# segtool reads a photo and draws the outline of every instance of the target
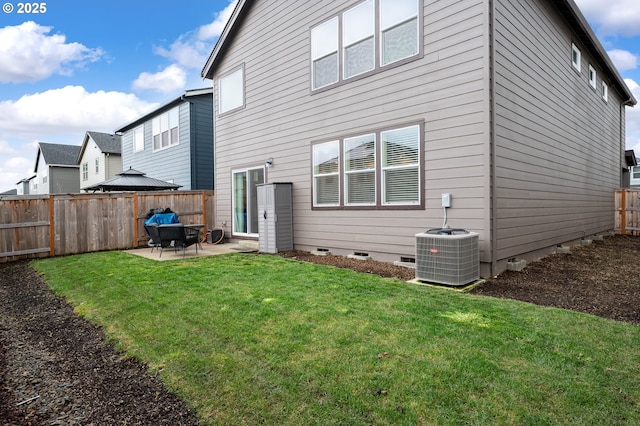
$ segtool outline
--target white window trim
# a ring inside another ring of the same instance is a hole
[[[267,181],[266,171],[265,166],[256,166],[254,167],[249,167],[237,169],[233,169],[231,172],[231,183],[232,195],[231,199],[232,203],[231,208],[232,221],[231,226],[232,235],[237,236],[257,238],[259,236],[257,228],[255,233],[249,232],[239,232],[235,231],[235,222],[234,224],[236,207],[235,190],[236,192],[234,175],[238,173],[246,173],[248,178],[250,172],[256,170],[262,170],[263,176],[263,184]],[[247,203],[247,222],[249,218],[252,212],[253,213],[250,209],[250,205],[251,204]]]
[[[597,87],[597,73],[596,71],[590,63],[588,67],[588,71],[589,85],[594,89],[598,88]]]
[[[581,72],[581,63],[582,57],[581,52],[576,45],[572,43],[572,50],[571,59],[573,68],[579,73]],[[576,60],[574,60],[574,57],[576,57]]]
[[[602,99],[606,102],[608,102],[608,95],[609,91],[608,88],[608,84],[603,81],[602,82]]]

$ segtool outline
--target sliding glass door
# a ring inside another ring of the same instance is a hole
[[[232,205],[233,213],[233,235],[258,236],[257,188],[257,185],[264,183],[264,167],[257,168],[238,170],[233,171],[232,185],[233,201]]]

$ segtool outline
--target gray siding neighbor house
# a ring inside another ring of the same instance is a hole
[[[215,107],[216,221],[236,238],[257,238],[256,185],[265,182],[291,182],[293,190],[294,248],[305,250],[327,249],[336,254],[366,253],[376,260],[397,261],[415,257],[415,234],[444,225],[479,233],[481,276],[487,277],[505,270],[509,258],[533,259],[553,251],[556,246],[614,229],[614,190],[620,187],[625,160],[625,108],[637,103],[573,0],[351,0],[318,2],[261,0],[239,2],[203,69],[202,76],[213,81]],[[450,208],[443,208],[443,194],[450,195]]]
[[[117,135],[99,132],[87,131],[84,137],[77,160],[79,167],[80,188],[84,191],[89,187],[109,179],[115,178],[117,174],[122,172],[121,143],[121,137]]]
[[[80,149],[80,146],[38,142],[38,151],[34,171],[36,175],[31,181],[31,187],[30,194],[47,194],[70,193],[76,193],[80,192],[77,161]]]
[[[183,95],[176,98],[121,128],[116,130],[116,134],[121,135],[122,145],[122,170],[131,168],[141,171],[157,179],[180,185],[182,190],[213,189],[213,101],[212,88],[186,90]]]

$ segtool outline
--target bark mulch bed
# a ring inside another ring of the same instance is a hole
[[[40,277],[28,266],[28,262],[23,261],[0,265],[0,425],[197,425],[197,417],[180,399],[170,392],[137,361],[124,357],[106,342],[102,331],[74,314],[70,307],[47,288]],[[640,237],[613,236],[584,247],[576,247],[566,254],[555,254],[530,264],[523,272],[506,272],[471,291],[475,294],[520,300],[542,305],[569,309],[640,325],[640,280],[636,274],[640,260]],[[384,276],[409,280],[415,278],[413,270],[382,262],[354,260],[339,256],[314,256],[307,252],[294,251],[279,254],[300,260],[331,265]]]

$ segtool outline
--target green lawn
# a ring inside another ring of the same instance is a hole
[[[572,312],[458,293],[319,265],[302,263],[269,255],[237,254],[174,261],[158,262],[118,252],[105,252],[33,261],[32,266],[45,276],[47,283],[75,307],[76,312],[103,326],[110,338],[126,353],[147,363],[210,424],[336,425],[437,424],[583,424],[587,425],[640,424],[640,327]]]

